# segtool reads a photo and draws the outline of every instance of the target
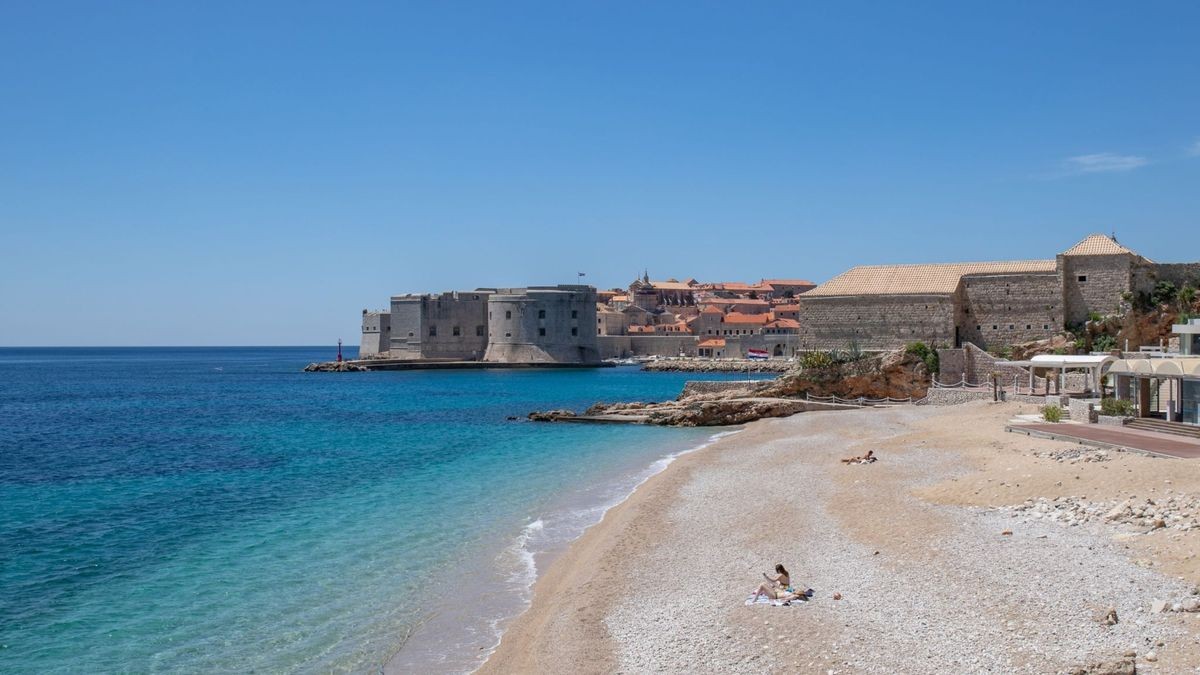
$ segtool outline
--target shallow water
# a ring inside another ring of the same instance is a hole
[[[505,419],[548,407],[582,408],[598,400],[660,400],[673,397],[694,374],[649,374],[630,369],[303,374],[303,364],[330,357],[326,348],[131,349],[0,349],[0,629],[0,672],[218,671],[357,672],[377,670],[395,654],[393,668],[451,672],[469,670],[494,643],[503,620],[521,609],[543,553],[559,550],[653,471],[654,462],[704,442],[712,431],[600,425],[543,425]]]

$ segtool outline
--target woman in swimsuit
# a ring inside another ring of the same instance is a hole
[[[754,594],[753,599],[755,602],[760,596],[765,596],[771,599],[779,599],[786,595],[790,592],[791,583],[789,574],[782,564],[776,564],[775,569],[777,575],[773,577],[765,573],[762,574],[767,581],[759,586]]]

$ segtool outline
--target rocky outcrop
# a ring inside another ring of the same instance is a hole
[[[304,372],[364,372],[368,370],[366,367],[347,361],[337,362],[333,362],[311,363],[304,368]]]
[[[924,397],[931,381],[925,363],[919,356],[899,350],[852,361],[811,369],[799,368],[786,373],[775,380],[757,385],[754,391],[761,396],[828,396],[835,395],[842,398],[889,398],[902,399]]]
[[[535,411],[528,414],[528,419],[532,421],[559,421],[570,418],[575,418],[576,414],[572,411],[568,410],[551,410],[549,411]]]
[[[752,398],[750,399],[732,399],[709,401],[692,401],[672,406],[668,405],[642,412],[647,413],[646,422],[652,424],[690,427],[736,425],[764,418],[789,416],[807,409],[804,401],[783,399]]]

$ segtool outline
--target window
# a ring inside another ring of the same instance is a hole
[[[598,325],[601,324],[602,321],[599,317],[597,320]]]
[[[459,326],[453,326],[452,329],[452,335],[455,336],[461,336],[461,330]]]
[[[429,329],[428,333],[430,337],[436,337],[437,335],[437,329],[436,325],[431,325]]]
[[[1014,329],[1014,325],[1013,324],[1009,324],[1008,328],[1009,330],[1013,330]]]
[[[1077,277],[1077,281],[1081,283],[1087,282],[1087,275],[1080,275]]]
[[[476,330],[476,336],[481,337],[485,336],[485,326],[481,325],[477,325]]]
[[[981,325],[976,325],[976,330],[979,331],[981,330]]]
[[[506,338],[510,338],[511,337],[511,333],[507,332],[506,331],[505,336]]]
[[[546,329],[544,328],[539,328],[539,336],[543,336],[543,338],[546,334]]]
[[[506,311],[505,314],[505,319],[511,319],[511,311]]]
[[[542,319],[546,318],[546,312],[544,309],[538,311],[538,319]]]
[[[597,329],[597,335],[600,335],[601,334],[601,330],[599,329]]]
[[[992,325],[992,329],[993,331],[998,330],[998,326],[996,325]]]
[[[414,333],[413,332],[409,332],[408,335],[409,338],[414,337]]]
[[[571,318],[578,318],[578,311],[576,310],[572,310],[571,313]]]
[[[574,327],[572,328],[571,329],[571,335],[573,336],[577,336],[578,334],[578,328]]]
[[[1026,330],[1030,330],[1032,327],[1031,325],[1027,325],[1026,328]]]
[[[1048,324],[1044,324],[1043,326],[1043,330],[1049,330],[1049,326]]]

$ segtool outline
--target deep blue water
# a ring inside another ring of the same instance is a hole
[[[676,396],[688,375],[643,373],[633,369],[355,373],[300,373],[306,363],[331,357],[327,348],[130,348],[126,349],[0,349],[0,672],[371,672],[396,653],[393,669],[469,670],[494,642],[499,620],[520,610],[531,579],[533,554],[560,548],[647,475],[655,460],[701,443],[711,431],[515,422],[505,418],[549,407],[583,408],[598,400],[660,400]]]

